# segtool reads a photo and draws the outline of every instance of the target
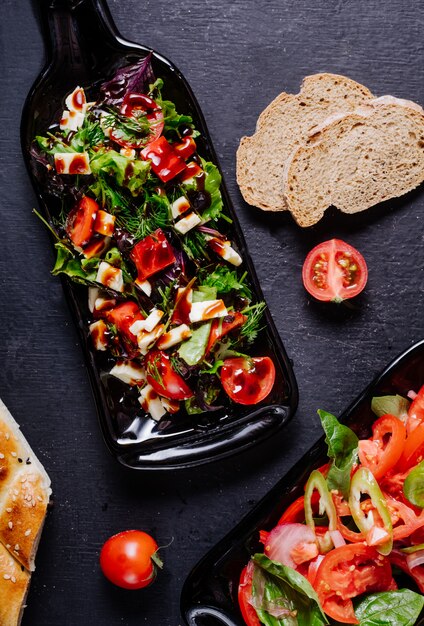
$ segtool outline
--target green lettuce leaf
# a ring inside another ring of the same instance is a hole
[[[143,190],[143,186],[147,179],[150,168],[150,162],[138,159],[132,160],[113,150],[105,151],[100,150],[91,157],[90,162],[91,170],[95,176],[101,176],[106,174],[115,179],[116,183],[127,188],[133,196],[139,195]]]
[[[355,606],[355,614],[358,619],[361,626],[413,626],[416,622],[424,605],[424,597],[420,594],[414,592],[408,589],[400,589],[400,590],[376,593],[367,595]]]
[[[197,291],[193,291],[193,295],[192,302],[202,302],[216,299],[217,295],[217,291],[215,287],[211,286],[205,286],[200,286]]]
[[[348,499],[350,486],[350,476],[352,467],[357,460],[358,438],[354,432],[346,426],[341,424],[335,416],[323,410],[318,410],[318,414],[321,420],[322,426],[326,435],[326,442],[328,446],[328,456],[332,460],[327,477],[327,482],[330,490],[340,490],[344,497]]]
[[[197,364],[203,359],[210,334],[211,322],[207,322],[198,327],[197,329],[192,332],[192,336],[186,342],[182,343],[178,351],[178,355],[189,365],[192,366]]]

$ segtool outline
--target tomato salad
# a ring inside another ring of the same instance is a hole
[[[239,607],[247,626],[302,626],[340,623],[347,624],[406,626],[415,624],[424,606],[424,486],[424,385],[417,393],[409,392],[409,399],[398,395],[373,398],[372,409],[376,416],[370,439],[361,439],[348,427],[339,423],[336,417],[324,411],[318,411],[326,435],[329,463],[312,471],[304,487],[304,493],[286,509],[274,529],[260,532],[260,539],[264,546],[264,552],[255,554],[242,572],[239,587]],[[409,588],[398,588],[401,581]]]
[[[263,326],[264,301],[255,301],[242,258],[229,234],[230,219],[225,211],[220,189],[221,177],[218,168],[199,154],[197,144],[203,140],[189,116],[177,113],[174,103],[162,97],[163,81],[154,77],[149,56],[135,65],[121,68],[111,80],[101,86],[95,101],[88,102],[84,89],[78,86],[64,99],[65,110],[45,135],[35,137],[31,151],[37,175],[42,177],[47,190],[62,202],[63,210],[48,226],[56,238],[57,259],[52,273],[65,275],[88,288],[88,326],[94,348],[108,357],[109,374],[133,390],[138,388],[138,399],[145,413],[157,421],[165,415],[178,412],[183,405],[190,415],[215,410],[225,402],[253,405],[265,399],[274,387],[275,365],[268,355],[251,351]]]

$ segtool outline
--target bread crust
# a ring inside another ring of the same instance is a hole
[[[418,186],[424,179],[424,111],[417,103],[388,96],[383,96],[363,104],[351,113],[331,117],[312,131],[306,144],[295,149],[287,163],[283,176],[284,193],[288,207],[297,223],[304,228],[319,222],[328,206],[334,205],[344,213],[356,213],[367,209],[382,201],[403,195]],[[321,174],[317,175],[313,169],[322,159]],[[375,147],[371,145],[370,134],[375,138]],[[410,164],[408,168],[408,146],[411,153]],[[405,139],[407,126],[410,140]],[[402,138],[402,149],[397,145]],[[357,128],[363,128],[359,135]],[[374,128],[380,123],[381,129]]]
[[[373,98],[371,92],[364,86],[346,77],[328,73],[322,73],[304,77],[299,94],[280,93],[265,109],[259,116],[254,135],[241,138],[236,157],[236,171],[237,181],[245,201],[266,211],[280,211],[288,208],[284,197],[282,179],[285,163],[295,149],[306,142],[310,133],[315,126],[336,111],[346,112],[355,108],[359,103]]]

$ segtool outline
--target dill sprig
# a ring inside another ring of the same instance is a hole
[[[240,339],[248,345],[253,343],[256,339],[260,331],[266,327],[262,323],[263,314],[266,307],[266,302],[262,301],[244,309],[242,312],[248,318],[242,326],[240,330]]]
[[[187,255],[194,263],[199,264],[205,259],[210,260],[209,254],[208,253],[207,242],[203,234],[197,230],[194,229],[185,234],[181,239],[182,246]]]

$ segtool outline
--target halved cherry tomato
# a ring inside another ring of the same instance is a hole
[[[361,464],[369,469],[377,480],[381,478],[396,465],[402,455],[404,449],[406,436],[406,430],[404,424],[395,416],[387,414],[381,417],[375,421],[372,427],[373,434],[371,440],[359,440],[359,457]]]
[[[407,430],[408,435],[419,425],[424,422],[424,384],[420,389],[417,395],[414,399],[410,406],[408,411]]]
[[[256,404],[265,399],[271,391],[275,381],[275,365],[269,357],[255,357],[250,359],[242,357],[229,358],[225,360],[220,373],[221,382],[226,393],[234,402],[245,405],[251,405]]]
[[[140,589],[148,586],[156,579],[157,567],[163,567],[158,555],[158,546],[155,540],[145,532],[136,530],[128,530],[110,537],[103,546],[100,555],[100,564],[103,574],[114,584],[125,589]]]
[[[138,275],[138,281],[143,282],[151,276],[164,269],[175,262],[176,259],[172,248],[165,235],[161,229],[158,229],[136,244],[130,253],[130,257],[136,266]]]
[[[151,169],[163,182],[167,182],[172,179],[186,169],[186,165],[183,159],[178,154],[164,136],[160,136],[160,137],[151,142],[148,146],[141,151],[143,159],[151,161]]]
[[[152,350],[147,355],[145,359],[146,372],[147,381],[159,395],[172,400],[184,400],[194,396],[193,392],[183,379],[172,367],[169,355],[162,351],[158,350]]]
[[[120,130],[115,128],[111,130],[110,138],[124,148],[137,149],[145,147],[160,137],[164,127],[164,116],[161,108],[153,99],[146,95],[133,92],[125,95],[120,111],[123,116],[137,118],[141,115],[145,116],[150,125],[149,136],[145,137],[130,139],[124,137]]]
[[[106,320],[115,325],[127,351],[129,356],[133,356],[137,351],[137,338],[130,330],[130,328],[134,322],[143,320],[144,318],[137,304],[131,300],[120,304],[112,309],[105,312],[105,316]]]
[[[216,342],[233,330],[243,325],[248,317],[239,312],[235,312],[229,314],[223,318],[215,319],[212,322],[211,329],[207,346],[206,353],[208,353]]]
[[[366,262],[361,254],[353,247],[341,240],[332,239],[316,246],[307,256],[303,266],[302,276],[305,289],[317,300],[338,302],[358,295],[365,287],[368,274]]]
[[[354,613],[352,599],[365,592],[383,591],[389,588],[392,580],[392,575],[390,563],[388,559],[379,555],[375,549],[361,543],[357,543],[336,548],[327,553],[319,567],[313,585],[318,595],[325,613],[330,617],[343,623],[354,624],[359,623]]]
[[[83,197],[76,206],[69,214],[67,219],[66,228],[67,235],[75,246],[80,247],[87,245],[92,236],[96,217],[99,207],[98,203],[93,199],[87,196],[83,196]]]
[[[250,600],[252,596],[252,567],[250,564],[244,568],[241,573],[238,591],[238,600],[241,613],[244,620],[247,626],[261,626],[260,622],[255,609],[250,603]]]

